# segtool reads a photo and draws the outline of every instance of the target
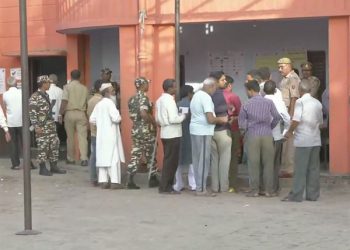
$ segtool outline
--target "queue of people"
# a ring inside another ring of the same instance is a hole
[[[71,71],[71,80],[62,90],[56,86],[57,82],[57,75],[38,76],[37,85],[38,89],[29,99],[30,119],[36,138],[38,149],[37,159],[40,167],[39,175],[65,174],[67,171],[58,166],[59,141],[57,133],[64,126],[67,136],[67,164],[75,164],[75,147],[73,143],[78,142],[81,166],[90,166],[90,180],[93,186],[100,186],[105,189],[140,189],[133,178],[141,167],[148,169],[148,187],[158,187],[161,194],[180,194],[185,187],[183,179],[183,171],[188,172],[188,186],[196,195],[213,197],[222,192],[239,192],[238,173],[239,159],[244,155],[247,159],[250,188],[247,197],[273,197],[278,195],[280,190],[279,178],[294,177],[292,190],[282,201],[302,201],[306,189],[306,199],[314,201],[319,198],[319,152],[321,144],[319,129],[323,122],[322,104],[316,99],[320,84],[318,79],[311,74],[312,66],[309,62],[302,65],[302,80],[293,69],[292,61],[288,58],[281,58],[277,64],[283,80],[278,84],[272,81],[269,69],[265,67],[249,71],[244,84],[249,101],[242,104],[238,95],[231,90],[235,80],[221,71],[211,72],[202,84],[202,88],[194,93],[193,87],[186,85],[182,87],[180,101],[176,103],[177,82],[173,79],[165,79],[162,85],[164,92],[157,100],[155,107],[147,96],[150,80],[140,76],[135,81],[136,94],[130,98],[128,104],[129,116],[133,124],[131,131],[132,141],[131,158],[127,167],[127,181],[125,186],[121,180],[121,164],[125,161],[120,124],[122,120],[119,110],[120,105],[119,85],[111,80],[111,72],[108,68],[101,70],[101,78],[94,83],[92,97],[86,87],[80,81],[80,72],[76,70]],[[16,110],[20,105],[12,105],[22,97],[13,77],[8,79],[10,88],[4,95],[5,113],[0,109],[0,126],[4,129],[6,140],[11,143],[11,160],[13,169],[19,169],[19,157],[21,126],[21,115]],[[164,151],[161,174],[159,179],[156,158],[158,129]],[[90,131],[90,158],[88,158],[88,131]],[[50,164],[50,169],[45,168],[47,160]],[[210,188],[207,181],[210,172]]]

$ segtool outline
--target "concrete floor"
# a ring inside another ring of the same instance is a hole
[[[156,189],[150,189],[144,186],[141,190],[104,190],[89,186],[87,168],[79,166],[66,166],[69,174],[50,177],[39,176],[37,170],[32,171],[33,228],[43,233],[36,236],[16,236],[15,232],[23,230],[23,202],[22,171],[9,170],[9,160],[0,159],[0,250],[26,249],[41,250],[56,250],[125,249],[129,250],[144,249],[171,250],[186,249],[190,250],[233,249],[237,250],[254,249],[270,250],[277,249],[319,249],[346,250],[350,249],[350,186],[328,187],[322,189],[321,199],[317,202],[287,203],[280,202],[280,198],[287,193],[288,189],[284,188],[279,198],[248,198],[241,194],[221,194],[216,198],[196,197],[190,192],[184,192],[180,195],[159,195]],[[140,174],[137,178],[144,183],[145,176]]]

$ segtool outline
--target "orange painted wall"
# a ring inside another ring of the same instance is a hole
[[[136,66],[136,52],[135,48],[137,47],[136,36],[136,28],[131,26],[126,27],[122,27],[119,29],[120,45],[120,76],[121,88],[120,90],[122,94],[121,101],[121,110],[120,110],[122,118],[121,126],[121,130],[123,138],[124,148],[127,160],[130,159],[131,145],[131,131],[132,123],[129,118],[128,111],[128,101],[130,97],[136,93],[134,85],[135,76],[137,75]]]
[[[349,75],[350,37],[350,32],[349,17],[336,17],[329,20],[329,42],[330,88],[329,92],[330,98],[330,162],[330,169],[333,174],[341,174],[350,173],[350,166],[349,141],[350,137],[349,120],[350,116],[349,111],[349,95],[350,91],[349,82],[350,78]]]
[[[56,31],[57,21],[58,23],[57,14],[57,0],[31,0],[27,2],[28,47],[29,53],[33,52],[58,50],[62,51],[66,51],[66,44],[65,35],[58,34]],[[8,54],[19,54],[20,49],[19,24],[19,8],[17,0],[0,0],[0,67],[5,67],[7,70],[7,76],[9,76],[9,69],[12,67],[20,67],[20,62],[19,57],[4,56]]]
[[[349,74],[343,69],[349,67],[349,29],[350,1],[344,0],[334,0],[330,1],[316,0],[303,1],[295,0],[204,0],[193,0],[189,1],[181,1],[181,23],[199,22],[257,20],[291,18],[330,17],[329,28],[329,59],[331,111],[330,140],[331,173],[350,173],[350,160],[348,153],[350,132],[349,125],[349,91],[348,84]],[[161,90],[160,86],[161,80],[174,75],[173,68],[173,54],[174,50],[172,41],[173,31],[171,26],[160,27],[159,24],[174,24],[174,0],[144,0],[134,1],[130,7],[131,1],[110,1],[106,3],[109,9],[115,11],[123,10],[123,15],[111,15],[108,9],[102,19],[97,7],[95,11],[90,8],[88,12],[89,18],[84,18],[84,13],[72,14],[60,19],[59,28],[63,30],[71,28],[95,27],[100,24],[107,25],[133,25],[134,31],[129,30],[128,36],[121,36],[120,41],[122,54],[127,42],[128,49],[132,49],[131,58],[126,59],[120,58],[127,64],[121,63],[121,77],[129,81],[141,73],[153,79],[153,87],[150,95],[152,99],[160,94]],[[137,18],[138,6],[147,10],[147,15],[145,33],[143,37],[138,33]],[[84,1],[88,7],[93,5],[94,0]],[[127,97],[132,94],[130,89],[124,89]],[[347,66],[343,68],[336,66],[340,63]],[[127,115],[127,111],[122,109],[122,114]],[[78,4],[82,0],[70,1]],[[129,126],[127,121],[123,126]],[[65,13],[60,12],[60,17]],[[167,50],[167,54],[162,52]]]
[[[330,1],[320,0],[310,0],[306,1],[294,0],[201,0],[181,1],[181,20],[183,23],[194,22],[219,21],[248,20],[254,20],[284,18],[302,18],[309,17],[340,16],[349,15],[350,11],[350,2],[346,0],[334,0]],[[134,25],[138,23],[138,7],[147,9],[147,23],[152,24],[165,24],[174,22],[174,0],[105,0],[101,1],[93,0],[57,0],[59,8],[58,13],[59,19],[58,30],[80,29],[83,28],[120,25]]]
[[[60,21],[56,29],[63,31],[69,29],[79,28],[79,29],[83,28],[107,26],[136,24],[138,21],[138,0],[57,0],[58,6],[58,16]]]
[[[89,58],[87,51],[89,40],[80,35],[87,29],[102,27],[119,26],[120,38],[120,71],[122,98],[122,107],[121,111],[123,118],[122,128],[127,156],[131,147],[130,131],[131,123],[128,118],[127,107],[127,99],[136,92],[132,81],[141,74],[153,80],[149,95],[153,102],[160,95],[162,79],[169,77],[174,77],[174,0],[28,0],[28,19],[29,51],[67,50],[67,72],[76,67],[87,71]],[[345,69],[350,67],[349,57],[350,29],[349,25],[350,7],[350,0],[334,0],[330,1],[318,0],[301,1],[297,0],[189,0],[181,1],[181,23],[225,21],[257,20],[291,18],[330,17],[329,28],[329,55],[331,122],[330,128],[331,160],[331,173],[350,173],[350,157],[348,153],[350,138],[349,111],[349,73]],[[19,67],[19,58],[4,56],[19,50],[18,0],[0,0],[0,67]],[[147,9],[147,16],[144,34],[139,34],[138,15],[139,9]],[[69,34],[68,36],[59,34],[55,31]]]

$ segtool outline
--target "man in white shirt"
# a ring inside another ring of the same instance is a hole
[[[201,196],[215,196],[215,193],[207,193],[207,178],[210,167],[210,159],[212,138],[214,134],[215,124],[225,124],[229,121],[227,116],[217,117],[215,115],[213,102],[211,96],[216,90],[217,80],[211,77],[204,80],[202,89],[197,91],[194,95],[190,104],[191,116],[190,129],[192,148],[192,157],[194,172],[196,183],[196,195]]]
[[[290,201],[301,202],[303,199],[304,191],[306,188],[306,200],[315,201],[319,198],[320,192],[319,174],[320,164],[319,154],[321,145],[320,128],[323,122],[322,109],[322,104],[316,99],[311,96],[311,85],[308,79],[304,79],[300,82],[299,89],[301,98],[297,100],[291,125],[288,131],[285,135],[286,139],[290,138],[294,132],[295,160],[295,166],[292,191],[281,201]]]
[[[11,138],[8,127],[5,115],[4,114],[2,107],[0,105],[0,127],[3,128],[3,129],[5,133],[5,138],[6,142],[10,142]]]
[[[264,98],[272,100],[276,108],[282,119],[276,127],[272,129],[272,133],[274,140],[274,147],[275,151],[274,160],[274,177],[273,192],[278,193],[280,189],[279,182],[279,173],[281,164],[281,160],[282,146],[285,139],[282,132],[288,130],[290,123],[290,116],[284,103],[281,96],[279,96],[277,90],[275,81],[269,80],[264,83],[263,91],[265,95]]]
[[[260,94],[263,96],[265,96],[266,93],[264,91],[264,86],[267,81],[271,80],[271,73],[269,68],[267,67],[262,67],[258,69],[258,73],[259,77],[258,80],[260,88]],[[276,90],[274,94],[275,97],[281,99],[279,100],[283,101],[283,99],[281,91],[276,87]]]
[[[57,126],[58,121],[59,109],[60,109],[63,92],[63,90],[57,86],[58,79],[57,76],[58,75],[52,74],[49,75],[50,83],[50,87],[48,91],[47,92],[50,98],[52,111],[52,115],[55,121],[55,122]]]
[[[12,165],[11,169],[17,170],[20,169],[20,150],[22,142],[22,93],[21,89],[17,89],[17,83],[15,77],[9,77],[7,81],[9,88],[3,95],[3,101],[5,106],[8,126],[11,137],[10,145],[11,149],[11,161]]]
[[[156,121],[161,127],[160,135],[162,142],[164,150],[163,166],[162,171],[159,189],[159,193],[170,194],[176,194],[181,193],[174,190],[172,186],[174,182],[175,174],[177,169],[179,157],[180,141],[181,136],[182,138],[182,128],[181,123],[185,120],[186,116],[185,114],[179,114],[177,106],[173,96],[176,94],[176,81],[173,79],[166,79],[163,83],[163,88],[164,92],[158,100],[157,99],[156,106],[157,110]]]
[[[63,91],[60,87],[57,86],[58,82],[58,79],[56,74],[51,74],[49,75],[50,83],[50,87],[48,91],[47,92],[49,96],[51,104],[52,111],[52,115],[54,119],[56,126],[57,133],[60,140],[60,144],[62,141],[66,141],[66,135],[65,130],[63,125],[59,123],[59,112],[61,104],[62,99]]]

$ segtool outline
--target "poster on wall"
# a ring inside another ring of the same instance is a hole
[[[0,94],[2,94],[6,91],[6,87],[5,83],[6,79],[6,69],[4,68],[0,68]]]
[[[10,75],[16,78],[16,80],[21,81],[21,68],[11,68],[10,71]]]
[[[208,62],[208,72],[217,71],[222,71],[226,74],[231,75],[235,80],[236,81],[241,81],[244,77],[245,74],[244,69],[245,60],[244,53],[239,51],[227,51],[225,52],[209,52],[208,54],[209,58]]]

